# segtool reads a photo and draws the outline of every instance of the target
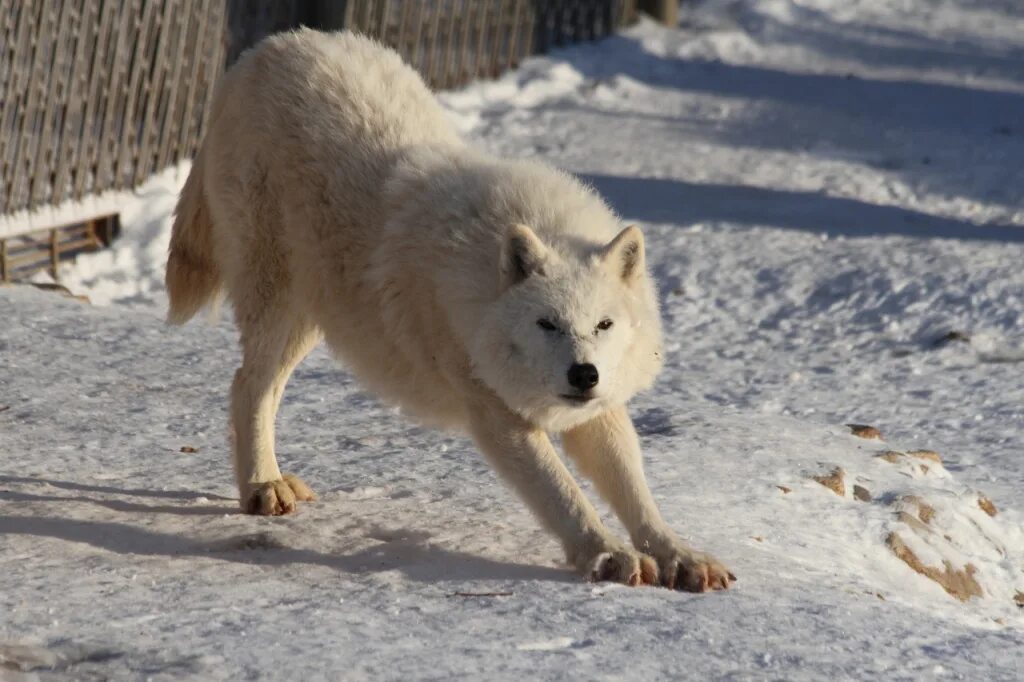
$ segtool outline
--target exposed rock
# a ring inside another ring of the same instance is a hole
[[[180,451],[181,453],[192,454],[198,453],[198,448],[191,446],[181,446]]]
[[[787,494],[793,491],[792,490],[792,489],[782,485],[776,485],[777,488],[782,491],[783,494]]]
[[[978,500],[978,506],[987,514],[991,517],[995,517],[997,515],[998,511],[993,502],[985,496],[981,495]]]
[[[851,430],[852,435],[866,439],[883,440],[880,430],[872,426],[860,424],[846,424]]]
[[[897,533],[891,532],[887,538],[886,543],[896,556],[918,573],[936,582],[952,596],[961,601],[966,601],[973,597],[979,597],[983,595],[983,591],[974,576],[977,571],[976,567],[969,563],[965,565],[963,569],[954,569],[949,561],[944,561],[944,566],[942,570],[935,567],[924,565]]]
[[[919,459],[929,460],[937,464],[942,465],[943,463],[940,455],[934,451],[921,449],[923,450],[913,450],[906,453],[909,456]]]
[[[830,474],[823,476],[812,476],[813,480],[831,490],[841,497],[845,497],[845,481],[844,483],[845,472],[842,468],[836,467]]]
[[[906,455],[900,451],[886,450],[888,451],[883,451],[875,456],[879,458],[891,463],[896,463]]]
[[[917,517],[926,524],[929,524],[935,515],[935,508],[920,498],[914,495],[907,495],[902,498],[903,502],[916,508],[917,512]]]
[[[1024,608],[1024,592],[1020,591],[1016,591],[1016,593],[1014,597],[1014,601],[1020,608]]]
[[[853,495],[855,499],[864,502],[871,502],[873,498],[869,490],[861,485],[855,484],[853,487]]]
[[[898,511],[897,516],[898,520],[904,523],[920,535],[925,535],[931,531],[926,524],[921,521],[918,517],[905,511]]]

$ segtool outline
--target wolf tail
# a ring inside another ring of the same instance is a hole
[[[199,310],[213,302],[221,288],[221,275],[214,259],[212,236],[213,225],[203,186],[203,166],[200,152],[195,159],[176,206],[165,279],[170,301],[167,319],[170,324],[183,324],[193,317]]]

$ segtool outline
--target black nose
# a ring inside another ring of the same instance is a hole
[[[568,380],[570,385],[574,388],[581,391],[590,389],[598,384],[599,376],[597,368],[592,364],[578,364],[574,363],[568,370]]]

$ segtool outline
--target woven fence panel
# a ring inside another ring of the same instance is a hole
[[[325,15],[325,23],[334,23],[371,36],[396,49],[406,61],[417,69],[428,84],[437,89],[457,87],[477,78],[492,78],[515,66],[525,57],[559,45],[602,37],[634,19],[636,11],[635,0],[376,0],[348,0],[343,17]]]
[[[348,28],[369,35],[394,48],[436,89],[456,87],[477,78],[491,78],[516,65],[525,57],[556,46],[605,36],[635,18],[635,0],[64,0],[0,0],[0,216],[81,198],[94,193],[136,186],[151,174],[196,154],[217,78],[240,53],[266,35],[302,25],[326,29]]]
[[[0,215],[44,204],[55,204],[105,190],[133,187],[157,170],[194,155],[214,82],[224,68],[226,7],[220,0],[105,0],[0,0]]]

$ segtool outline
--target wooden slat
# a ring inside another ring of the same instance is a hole
[[[131,166],[140,141],[139,121],[136,112],[144,108],[143,100],[145,96],[144,87],[154,46],[150,36],[158,17],[156,2],[145,2],[141,9],[141,14],[137,21],[137,32],[132,59],[129,66],[121,128],[120,148],[111,151],[117,155],[113,166],[114,182],[113,186],[118,188],[133,184],[135,175],[131,173]]]
[[[509,38],[508,42],[506,58],[504,69],[508,70],[518,63],[519,36],[521,29],[521,25],[524,9],[524,0],[514,0],[514,5]]]
[[[139,28],[140,0],[125,0],[116,32],[116,44],[112,55],[111,74],[107,89],[106,107],[104,108],[98,141],[93,162],[96,186],[100,188],[118,187],[116,149],[123,138],[126,123],[124,116],[128,97],[130,56],[135,45]]]
[[[60,8],[44,2],[40,24],[40,34],[37,38],[37,54],[36,63],[41,70],[41,77],[29,85],[38,92],[38,97],[26,113],[32,123],[27,131],[26,159],[25,198],[28,203],[47,199],[48,183],[42,182],[47,170],[47,147],[52,136],[53,126],[51,120],[58,112],[55,105],[60,89],[55,53],[59,48]]]
[[[437,81],[437,88],[451,87],[453,76],[452,67],[457,49],[456,31],[457,19],[465,10],[464,3],[459,0],[452,0],[449,10],[442,71]]]
[[[226,27],[227,17],[222,4],[217,3],[219,11],[214,13],[207,23],[206,52],[209,56],[204,66],[202,90],[204,97],[194,133],[190,141],[187,153],[190,158],[198,152],[204,122],[209,116],[212,108],[216,84],[221,74],[224,70],[226,59],[226,47],[220,38]]]
[[[422,57],[421,44],[424,24],[425,8],[423,3],[416,2],[411,21],[411,33],[410,50],[406,60],[415,68],[419,69]]]
[[[184,100],[184,110],[182,116],[182,124],[178,141],[179,149],[189,148],[190,142],[196,135],[196,125],[193,119],[193,113],[196,96],[199,85],[199,75],[201,64],[201,59],[198,53],[202,40],[202,19],[209,11],[210,0],[199,0],[199,11],[193,14],[187,34],[191,50],[186,49],[186,54],[191,54],[189,69],[187,69],[187,93]]]
[[[425,41],[424,54],[424,60],[420,69],[421,72],[428,83],[433,83],[434,69],[437,59],[436,53],[441,11],[441,3],[429,3],[433,11],[428,13],[429,19],[427,23],[427,33]]]
[[[55,22],[54,39],[48,48],[50,55],[49,61],[50,65],[47,93],[34,135],[38,139],[34,154],[36,165],[30,186],[29,203],[40,204],[45,202],[56,203],[52,178],[57,162],[57,148],[60,144],[60,133],[67,107],[72,67],[72,58],[78,26],[78,12],[74,2],[67,2],[49,10]]]
[[[496,7],[496,13],[492,21],[490,52],[486,72],[486,77],[495,78],[500,72],[499,62],[502,46],[507,37],[508,31],[506,23],[510,6],[509,0],[497,0]]]
[[[29,151],[31,131],[34,120],[33,112],[37,110],[41,84],[44,80],[43,72],[44,68],[40,63],[38,25],[41,19],[42,3],[28,2],[22,11],[22,18],[25,23],[25,32],[19,35],[20,40],[18,50],[30,60],[26,70],[27,75],[16,92],[18,99],[14,105],[15,113],[15,126],[13,144],[13,152],[10,163],[11,173],[5,210],[9,211],[29,203],[24,198],[26,181],[31,175],[31,159],[27,157]]]
[[[153,52],[153,67],[145,70],[143,107],[139,124],[140,135],[138,144],[133,152],[132,184],[138,185],[153,171],[157,169],[153,147],[163,127],[157,124],[157,116],[161,101],[168,89],[167,77],[171,64],[171,49],[172,31],[169,25],[173,20],[172,11],[177,3],[165,1],[163,11],[157,19]]]
[[[67,94],[64,104],[64,114],[59,145],[56,149],[55,168],[53,172],[51,203],[59,203],[71,194],[73,174],[76,160],[81,151],[84,136],[83,125],[83,111],[85,104],[85,94],[88,83],[89,56],[93,48],[91,44],[95,42],[96,19],[98,10],[96,3],[79,0],[77,9],[77,29],[75,33],[75,47],[70,71]]]
[[[78,151],[73,178],[72,197],[79,200],[88,190],[95,173],[95,168],[93,164],[94,150],[97,143],[99,113],[109,74],[107,66],[107,54],[113,45],[112,33],[117,9],[114,3],[104,3],[98,18],[99,23],[95,31],[94,49],[89,69],[87,93],[85,100],[85,109],[82,122],[82,138]]]
[[[382,41],[386,43],[387,34],[387,30],[390,14],[390,0],[378,0],[374,20],[373,35]]]
[[[19,66],[17,62],[20,20],[27,3],[20,3],[15,0],[0,0],[0,35],[3,41],[0,45],[0,88],[5,106],[0,106],[0,183],[5,188],[9,186],[10,175],[8,151],[10,143],[14,141],[13,128],[13,119],[16,109]],[[3,205],[3,198],[0,196],[0,209]]]
[[[472,74],[472,78],[480,78],[483,74],[482,69],[485,65],[486,41],[488,22],[488,16],[489,2],[481,2],[479,5],[479,13],[476,28],[476,47],[474,55]]]
[[[474,0],[467,0],[464,7],[465,13],[462,19],[463,24],[460,41],[460,57],[457,69],[458,75],[457,85],[462,85],[472,78],[471,70],[472,58],[471,46],[472,34],[472,29],[475,24],[474,20],[478,5]]]
[[[188,24],[190,20],[193,0],[178,1],[174,0],[166,0],[168,7],[173,6],[173,23],[164,25],[174,46],[173,68],[170,77],[170,84],[162,95],[158,116],[160,123],[160,136],[157,153],[156,168],[164,168],[169,164],[175,149],[174,143],[178,140],[181,121],[177,115],[179,94],[186,57],[187,42],[186,37]],[[174,156],[175,161],[181,160],[179,156]]]
[[[402,0],[400,8],[397,35],[393,44],[400,54],[404,56],[408,54],[408,50],[406,46],[409,39],[409,20],[410,8],[412,4],[409,0]]]

